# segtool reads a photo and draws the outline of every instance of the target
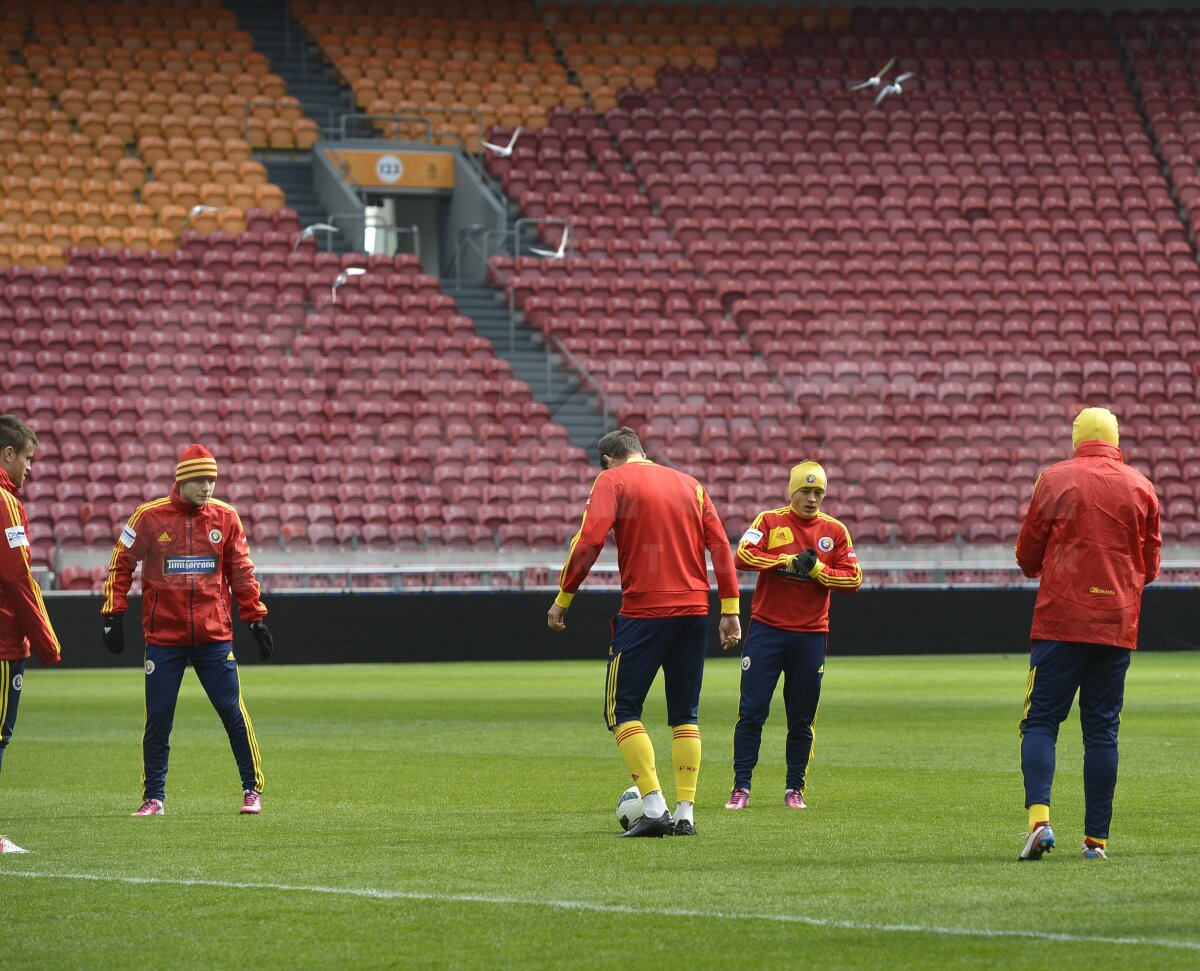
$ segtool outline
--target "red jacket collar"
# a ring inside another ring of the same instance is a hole
[[[1074,453],[1075,457],[1090,457],[1094,456],[1110,458],[1123,462],[1123,454],[1117,446],[1101,440],[1089,440],[1082,443],[1076,448]]]
[[[183,497],[180,492],[178,482],[172,486],[168,497],[175,508],[183,512],[188,512],[200,508],[200,507]]]
[[[0,469],[0,487],[11,493],[15,496],[19,494],[19,489],[12,481],[6,472]]]

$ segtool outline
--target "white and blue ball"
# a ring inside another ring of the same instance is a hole
[[[623,830],[627,831],[644,813],[643,802],[637,786],[631,786],[622,793],[616,806],[616,817]]]

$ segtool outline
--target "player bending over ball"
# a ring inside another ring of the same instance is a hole
[[[550,630],[563,631],[566,610],[604,545],[610,529],[615,533],[622,588],[621,610],[613,620],[603,715],[643,800],[644,814],[622,837],[694,836],[694,805],[701,754],[698,708],[703,674],[710,590],[704,549],[711,553],[721,604],[720,635],[725,648],[740,641],[738,586],[730,547],[718,515],[702,485],[692,477],[649,461],[634,430],[624,427],[603,436],[598,443],[602,471],[596,479],[560,578],[560,592],[547,615]],[[645,698],[660,667],[664,673],[669,725],[673,727],[672,759],[675,772],[677,806],[674,819],[667,808],[656,769],[654,749],[641,719]]]
[[[269,660],[274,641],[263,619],[266,615],[242,523],[234,507],[213,497],[218,471],[215,457],[201,445],[191,444],[182,451],[170,495],[137,506],[114,547],[102,605],[104,646],[117,655],[124,650],[123,616],[134,571],[142,563],[146,719],[143,740],[143,804],[133,815],[148,816],[163,814],[170,736],[178,694],[185,669],[190,662],[226,729],[243,784],[242,814],[260,814],[263,778],[259,748],[243,698],[232,643],[231,606],[234,598],[258,645],[260,660]]]
[[[828,486],[825,470],[814,461],[804,461],[792,468],[789,483],[790,505],[760,513],[737,545],[736,560],[739,569],[759,572],[751,610],[751,621],[743,650],[738,720],[734,732],[734,788],[724,808],[737,811],[748,806],[752,774],[758,760],[762,730],[779,676],[784,676],[784,699],[787,721],[785,806],[795,809],[807,808],[803,796],[807,768],[812,756],[815,719],[820,696],[828,636],[830,591],[853,593],[861,586],[862,575],[848,530],[840,521],[819,511]]]

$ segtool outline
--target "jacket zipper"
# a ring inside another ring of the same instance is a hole
[[[191,631],[191,646],[196,647],[194,604],[195,575],[189,572],[189,620]],[[188,551],[189,558],[193,553],[193,530],[195,507],[188,512]]]

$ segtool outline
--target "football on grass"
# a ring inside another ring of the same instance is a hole
[[[620,795],[616,808],[616,817],[623,830],[627,831],[643,814],[643,803],[637,786],[631,786]]]

